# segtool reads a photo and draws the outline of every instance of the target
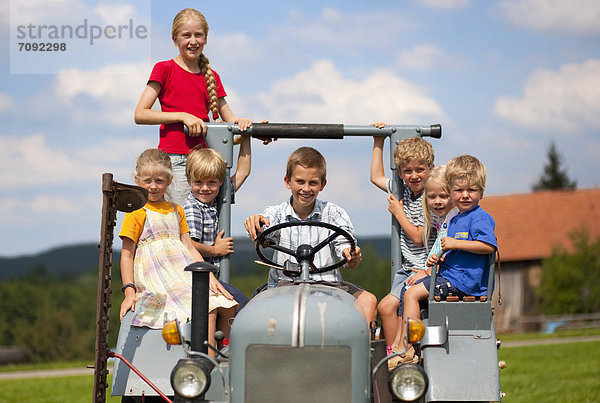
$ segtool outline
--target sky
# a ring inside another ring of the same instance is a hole
[[[596,0],[417,0],[191,1],[0,0],[0,47],[5,56],[0,60],[0,257],[26,255],[74,243],[97,242],[100,236],[102,172],[110,172],[118,182],[132,183],[135,160],[141,151],[158,145],[158,126],[136,126],[132,115],[154,63],[178,56],[171,38],[171,21],[178,11],[189,6],[204,12],[210,27],[205,54],[222,79],[233,113],[259,121],[367,125],[376,121],[405,125],[442,124],[443,138],[430,140],[434,147],[436,165],[462,154],[474,154],[486,165],[488,173],[486,195],[526,194],[542,173],[550,144],[554,141],[570,176],[580,188],[600,187],[600,1]],[[290,196],[283,182],[286,157],[301,144],[318,148],[328,161],[328,182],[320,197],[345,207],[352,220],[358,237],[390,234],[386,195],[368,181],[372,142],[371,137],[336,140],[280,140],[266,146],[254,139],[252,145],[252,174],[237,194],[232,214],[232,234],[244,237],[242,219]],[[51,37],[51,27],[82,27],[68,38],[64,31]],[[52,52],[32,51],[34,44],[48,42],[58,50]],[[116,37],[116,26],[127,26]]]

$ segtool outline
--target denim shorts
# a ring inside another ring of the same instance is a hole
[[[391,290],[388,294],[392,295],[401,301],[402,295],[402,290],[406,287],[404,282],[413,272],[407,272],[402,270],[395,273],[392,284]]]
[[[443,277],[438,274],[436,277],[436,282],[434,290],[434,296],[438,296],[444,301],[450,294],[457,296],[460,298],[467,295],[450,283],[450,281]],[[400,302],[399,307],[397,312],[398,316],[403,316],[404,302],[404,294],[406,290],[406,287],[403,287],[401,291],[400,298]],[[422,282],[428,291],[430,288],[431,281],[431,276],[427,276],[417,281],[414,286]]]
[[[438,275],[436,277],[436,282],[434,290],[434,296],[439,296],[443,301],[450,295],[458,296],[460,298],[467,295],[461,291],[453,285],[445,277]],[[426,276],[422,282],[429,291],[430,285],[430,276]]]

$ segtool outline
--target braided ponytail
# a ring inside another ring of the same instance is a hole
[[[199,66],[204,77],[206,82],[207,87],[207,91],[209,98],[209,106],[213,114],[213,120],[217,120],[219,116],[218,98],[216,88],[216,83],[214,75],[210,66],[209,59],[202,53],[199,59]]]

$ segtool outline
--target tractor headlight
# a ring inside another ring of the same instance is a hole
[[[396,398],[402,401],[415,401],[421,398],[427,389],[428,383],[427,376],[420,366],[413,364],[402,364],[396,368],[390,377],[389,386],[392,393]]]
[[[176,394],[188,399],[194,399],[204,394],[210,385],[210,364],[201,359],[193,359],[187,358],[185,359],[180,359],[172,371],[171,376],[171,384]]]

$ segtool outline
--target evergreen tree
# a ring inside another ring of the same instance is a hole
[[[532,191],[551,190],[572,190],[576,188],[576,181],[571,181],[567,175],[566,170],[561,167],[562,164],[561,157],[556,149],[555,143],[553,141],[549,148],[547,156],[548,156],[548,161],[544,168],[544,173],[539,179],[537,183],[533,185]]]

